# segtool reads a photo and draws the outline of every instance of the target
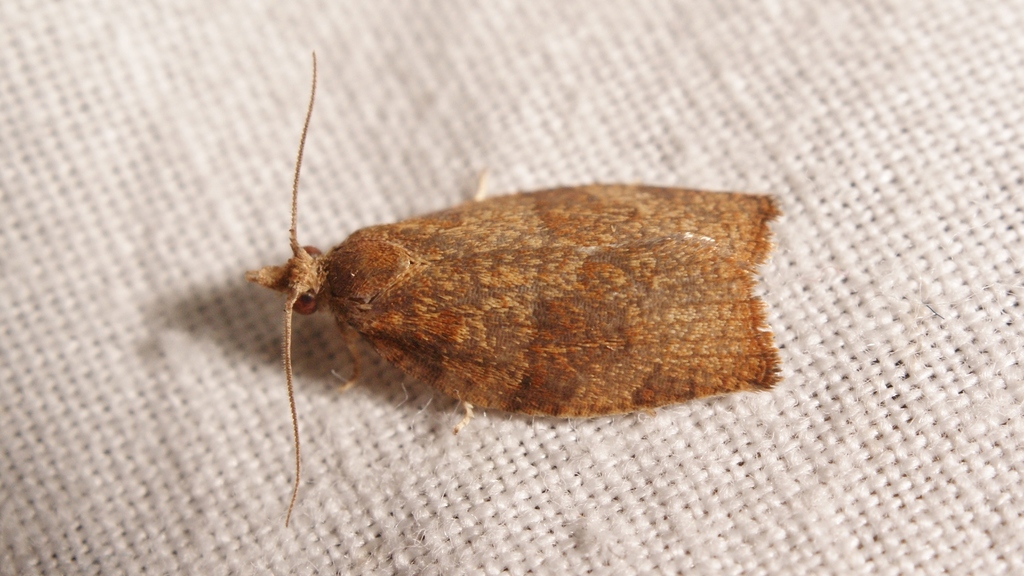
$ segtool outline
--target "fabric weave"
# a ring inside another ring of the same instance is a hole
[[[782,0],[768,3],[698,1],[427,2],[15,2],[0,8],[0,574],[228,573],[567,574],[1024,573],[1024,273],[1024,6],[1023,2]],[[312,49],[317,51],[321,74],[299,199],[299,241],[326,249],[360,227],[414,216],[471,198],[478,170],[489,168],[494,194],[594,182],[627,182],[776,194],[784,216],[773,225],[777,247],[758,284],[782,355],[783,381],[774,391],[702,400],[645,414],[589,419],[532,418],[488,411],[453,438],[459,406],[380,360],[364,342],[357,346],[364,374],[344,395],[334,389],[352,368],[341,334],[326,315],[296,320],[294,361],[305,474],[290,528],[283,526],[292,475],[291,430],[279,357],[282,300],[242,281],[244,270],[285,260],[292,164],[307,97]]]

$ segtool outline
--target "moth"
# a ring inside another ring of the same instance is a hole
[[[647,410],[714,394],[771,388],[779,379],[779,357],[766,321],[765,304],[753,294],[756,270],[771,251],[769,223],[780,214],[771,196],[622,184],[578,186],[476,200],[449,209],[396,223],[362,228],[327,252],[298,245],[296,230],[298,174],[313,101],[311,97],[298,154],[292,197],[290,240],[293,255],[286,263],[246,273],[247,280],[286,294],[284,360],[296,442],[296,490],[298,485],[298,434],[292,390],[291,343],[292,311],[305,315],[326,307],[344,330],[355,329],[386,359],[417,379],[462,402],[467,414],[455,431],[467,422],[474,406],[524,414],[583,417]],[[314,56],[313,93],[317,76]]]

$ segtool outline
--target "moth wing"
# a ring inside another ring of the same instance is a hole
[[[412,375],[451,396],[485,408],[542,415],[585,416],[618,413],[682,402],[693,398],[739,390],[770,388],[777,380],[778,357],[765,321],[764,304],[752,294],[754,279],[748,262],[737,260],[713,239],[691,233],[603,246],[559,245],[524,249],[506,248],[470,253],[431,262],[415,275],[390,288],[349,321],[373,344],[380,354]]]
[[[413,247],[421,254],[447,258],[461,256],[467,246],[472,249],[481,244],[546,247],[558,245],[600,246],[696,234],[714,240],[720,253],[733,257],[751,269],[764,262],[771,248],[768,225],[779,213],[772,196],[620,184],[595,184],[494,197],[464,204],[416,218],[360,231]]]

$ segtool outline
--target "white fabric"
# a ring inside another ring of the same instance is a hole
[[[638,573],[1024,573],[1024,287],[1024,3],[956,1],[594,2],[198,2],[0,2],[0,440],[0,574],[192,573],[609,574]],[[784,380],[774,392],[721,397],[641,414],[585,420],[537,419],[489,411],[453,438],[458,404],[406,376],[359,343],[364,375],[343,395],[334,389],[351,367],[341,334],[326,315],[296,319],[296,392],[304,452],[304,478],[291,527],[283,527],[292,476],[291,434],[280,359],[281,298],[242,281],[244,270],[287,258],[288,192],[315,48],[321,76],[300,194],[299,241],[327,248],[360,227],[422,214],[471,198],[478,169],[490,168],[493,194],[573,184],[621,181],[778,194],[785,216],[774,225],[778,247],[760,282],[782,357]]]

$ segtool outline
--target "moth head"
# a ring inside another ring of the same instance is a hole
[[[274,266],[267,266],[257,270],[247,272],[245,276],[246,280],[276,291],[288,294],[289,301],[293,301],[291,308],[294,312],[301,314],[313,314],[317,309],[318,295],[324,283],[325,274],[320,262],[321,251],[314,246],[305,246],[298,249],[293,256],[284,265]]]

